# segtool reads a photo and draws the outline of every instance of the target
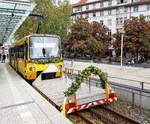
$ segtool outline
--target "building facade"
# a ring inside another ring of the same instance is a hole
[[[113,33],[117,32],[117,30],[122,30],[123,25],[125,21],[126,20],[133,16],[138,16],[142,14],[142,15],[146,16],[146,20],[149,21],[150,21],[150,0],[80,0],[80,2],[76,4],[73,5],[73,12],[72,16],[73,20],[77,20],[76,19],[81,17],[86,18],[89,22],[96,21],[104,23],[110,30],[112,34]]]
[[[70,1],[68,0],[52,0],[53,5],[55,6],[59,6],[68,2]]]

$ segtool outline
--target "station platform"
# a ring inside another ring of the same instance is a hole
[[[33,88],[12,69],[7,63],[5,64],[0,63],[0,124],[71,124],[71,122],[66,118],[54,107],[49,103]]]

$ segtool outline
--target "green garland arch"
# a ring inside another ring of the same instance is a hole
[[[104,87],[105,87],[105,83],[108,82],[107,76],[106,73],[102,72],[101,69],[97,68],[99,67],[92,66],[90,66],[88,67],[81,72],[81,73],[76,76],[71,85],[67,90],[67,91],[64,92],[65,96],[68,97],[76,93],[76,91],[80,88],[81,84],[85,78],[89,77],[91,74],[98,75],[100,80],[101,86]]]

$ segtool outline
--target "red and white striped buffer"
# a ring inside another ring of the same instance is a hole
[[[113,102],[117,101],[117,99],[116,95],[114,91],[111,91],[110,95],[109,93],[109,99],[105,99],[97,100],[93,102],[88,103],[80,105],[79,105],[75,107],[75,103],[67,104],[66,107],[66,113],[68,114],[73,113],[77,111],[79,111],[85,109],[91,108],[96,106],[105,104],[109,104]]]

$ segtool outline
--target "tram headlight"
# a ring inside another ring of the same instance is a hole
[[[32,71],[36,71],[36,67],[30,67],[29,70]]]
[[[62,66],[58,66],[57,69],[58,67],[58,72],[62,72]]]
[[[36,71],[36,67],[32,67],[32,70],[35,71]]]

